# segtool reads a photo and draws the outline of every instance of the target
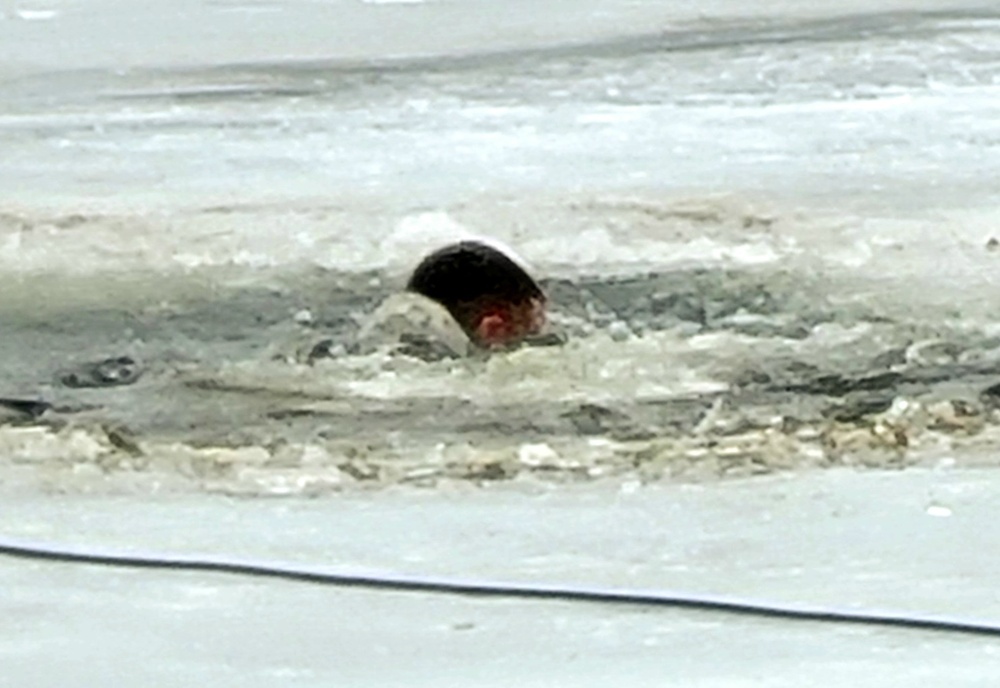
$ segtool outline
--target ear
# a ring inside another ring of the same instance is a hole
[[[480,342],[489,345],[503,343],[508,337],[510,333],[510,324],[507,319],[503,314],[496,312],[490,312],[483,316],[480,320],[476,328],[476,334]]]

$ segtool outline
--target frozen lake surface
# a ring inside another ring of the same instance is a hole
[[[1000,615],[993,579],[1000,543],[988,524],[996,518],[996,472],[937,470],[883,474],[837,471],[701,486],[595,486],[551,489],[526,486],[437,492],[403,490],[319,500],[132,499],[61,496],[58,500],[5,494],[0,528],[11,536],[142,552],[151,550],[267,559],[347,570],[663,589],[857,610],[905,611],[996,620]],[[819,686],[904,686],[927,681],[953,686],[987,686],[1000,665],[996,640],[968,636],[727,616],[709,613],[522,600],[486,600],[331,588],[203,574],[126,571],[0,560],[5,625],[0,637],[6,675],[19,686],[104,685],[110,676],[123,685],[181,686],[208,680],[215,685],[469,685],[592,685]]]

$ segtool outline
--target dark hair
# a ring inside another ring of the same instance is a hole
[[[441,248],[424,258],[410,277],[407,289],[425,296],[441,304],[450,311],[463,327],[469,328],[469,315],[489,304],[521,304],[533,299],[545,300],[544,294],[536,282],[517,263],[497,249],[478,241],[463,241]]]

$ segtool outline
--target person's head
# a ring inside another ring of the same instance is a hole
[[[410,277],[407,289],[427,297],[443,305],[476,344],[485,347],[500,347],[515,344],[530,335],[538,333],[544,325],[546,297],[538,285],[517,263],[497,249],[476,241],[464,241],[441,248],[424,258]]]

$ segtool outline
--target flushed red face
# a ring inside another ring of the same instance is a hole
[[[541,332],[546,322],[545,299],[533,298],[525,302],[492,307],[485,309],[472,331],[472,335],[478,345],[488,348],[502,348],[516,345],[528,337]]]

